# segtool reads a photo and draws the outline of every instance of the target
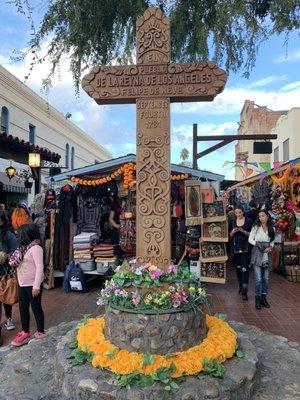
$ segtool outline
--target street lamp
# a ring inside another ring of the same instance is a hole
[[[35,153],[29,153],[28,158],[28,163],[31,168],[39,168],[41,165],[41,157],[39,153]]]
[[[10,181],[15,175],[16,171],[16,170],[11,164],[11,163],[10,161],[10,166],[5,169],[6,174]]]

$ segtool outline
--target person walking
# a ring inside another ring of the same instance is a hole
[[[25,224],[18,229],[19,247],[12,255],[9,262],[10,266],[17,269],[17,274],[19,286],[19,308],[22,327],[22,331],[18,333],[11,343],[14,346],[21,346],[29,342],[31,338],[30,327],[30,317],[29,308],[30,304],[36,321],[37,331],[34,335],[35,339],[40,339],[45,336],[44,325],[44,314],[41,303],[43,286],[42,286],[44,275],[43,271],[44,267],[43,262],[43,250],[41,246],[39,230],[37,224]]]
[[[251,263],[254,269],[255,295],[255,308],[260,310],[262,306],[270,309],[270,305],[267,300],[267,295],[269,283],[269,273],[272,267],[272,249],[274,245],[274,241],[275,235],[270,216],[266,210],[261,210],[255,223],[251,230],[249,237],[249,243],[253,246],[251,258]]]
[[[249,203],[250,209],[247,213],[247,217],[252,220],[253,224],[254,224],[258,216],[258,209],[256,204],[254,200],[251,200]]]
[[[233,265],[236,269],[236,272],[239,285],[239,294],[241,294],[243,300],[247,301],[248,297],[247,293],[248,291],[249,275],[250,253],[249,245],[248,240],[252,225],[252,221],[244,215],[243,207],[239,206],[235,206],[235,219],[229,222],[229,233],[231,238],[232,256],[232,261]]]
[[[16,236],[11,232],[11,228],[7,214],[4,210],[0,210],[0,277],[7,275],[9,270],[8,259],[11,253],[16,250],[17,246]],[[7,330],[11,330],[16,329],[12,319],[12,305],[3,304],[4,309],[6,318],[5,326]],[[0,302],[0,346],[3,342],[2,337],[1,318],[2,320],[2,302]]]

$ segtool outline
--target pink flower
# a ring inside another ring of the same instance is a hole
[[[163,275],[164,273],[164,271],[160,269],[157,268],[157,269],[151,271],[150,274],[151,279],[156,279]]]
[[[136,306],[141,302],[141,298],[140,295],[136,292],[134,294],[133,292],[132,299],[132,300],[135,306],[136,304]]]
[[[172,263],[168,265],[167,270],[168,273],[172,273],[176,270],[176,266]]]

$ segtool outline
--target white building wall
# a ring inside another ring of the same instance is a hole
[[[110,159],[112,154],[69,120],[4,68],[0,65],[0,112],[4,105],[9,111],[9,131],[7,133],[29,142],[29,124],[35,125],[35,144],[41,147],[45,147],[52,151],[61,155],[60,166],[65,166],[65,153],[66,145],[68,142],[70,151],[69,156],[69,165],[71,168],[71,150],[73,146],[75,150],[74,168],[79,168],[94,163],[95,160],[102,161]],[[3,166],[5,163],[3,159],[0,164],[0,170],[4,170]],[[47,172],[45,169],[42,173],[43,177],[47,176]]]
[[[289,138],[289,160],[292,160],[300,156],[300,107],[296,107],[291,109],[286,115],[280,117],[275,127],[271,132],[273,134],[277,134],[277,139],[273,141],[273,151],[271,159],[273,163],[275,161],[274,156],[274,152],[277,147],[279,150],[279,161],[283,161],[283,143]]]

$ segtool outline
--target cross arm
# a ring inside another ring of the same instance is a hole
[[[202,136],[197,136],[196,140],[199,141],[209,141],[226,140],[230,140],[230,142],[236,140],[270,140],[277,139],[277,135],[275,134],[239,134],[237,135],[220,135]]]

